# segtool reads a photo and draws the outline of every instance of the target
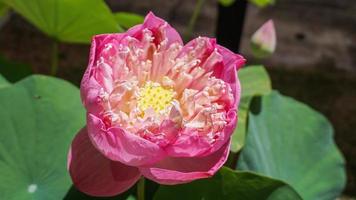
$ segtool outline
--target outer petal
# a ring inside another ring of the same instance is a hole
[[[108,41],[113,41],[117,42],[127,35],[123,33],[118,34],[107,34],[97,35],[92,38],[91,46],[88,65],[82,79],[80,88],[81,94],[81,98],[84,105],[87,110],[93,113],[97,113],[101,109],[98,103],[98,99],[100,91],[103,87],[94,77],[95,67],[98,57]]]
[[[216,47],[221,55],[223,56],[223,61],[224,65],[223,72],[219,78],[220,78],[224,81],[229,84],[232,90],[235,97],[235,105],[237,106],[239,102],[241,93],[241,89],[239,80],[237,76],[237,70],[239,69],[245,64],[246,60],[240,55],[234,53],[224,47],[217,45]]]
[[[227,114],[227,118],[229,119],[229,122],[224,129],[221,136],[222,140],[216,142],[212,148],[206,154],[213,152],[220,148],[220,146],[228,140],[231,136],[236,126],[238,118],[237,113],[241,95],[241,88],[237,73],[237,70],[245,64],[246,60],[240,55],[232,52],[224,47],[219,45],[215,45],[221,55],[223,56],[223,69],[220,77],[224,82],[228,83],[234,95],[234,104],[230,109]]]
[[[89,136],[95,147],[107,157],[112,160],[119,161],[125,164],[132,166],[136,166],[147,165],[152,164],[157,162],[165,157],[165,153],[159,145],[158,145],[131,133],[128,133],[119,127],[112,127],[107,129],[104,124],[102,120],[95,116],[89,113],[87,117],[87,123]]]
[[[207,141],[205,137],[199,135],[197,131],[187,129],[183,131],[174,143],[173,143],[165,148],[165,150],[169,156],[176,157],[191,157],[200,156],[204,154],[210,149],[212,148],[212,145]]]
[[[229,151],[230,145],[230,141],[228,141],[223,147],[214,153],[208,156],[204,157],[178,158],[167,158],[152,166],[147,168],[141,167],[140,170],[145,177],[161,184],[165,184],[169,185],[185,183],[190,182],[197,179],[206,178],[213,176],[218,169],[224,164],[227,159]]]
[[[96,99],[100,89],[100,85],[98,84],[96,80],[90,80],[93,73],[93,68],[95,60],[96,49],[97,43],[95,37],[92,38],[92,39],[88,65],[82,79],[80,89],[82,101],[87,110],[92,105],[96,105]]]
[[[180,44],[184,44],[178,32],[172,27],[164,20],[156,16],[151,12],[149,12],[146,16],[143,24],[141,25],[137,25],[133,27],[127,31],[127,34],[135,37],[139,36],[142,30],[146,28],[154,32],[154,36],[156,37],[156,43],[159,44],[159,41],[166,39],[168,40],[168,44],[171,44],[177,42]],[[164,31],[163,32],[164,35],[160,35],[160,31]],[[162,28],[162,30],[158,29]]]
[[[98,151],[94,148],[89,139],[86,128],[83,128],[77,135],[73,141],[68,157],[68,168],[74,184],[79,190],[87,194],[95,196],[113,196],[123,192],[130,188],[140,178],[140,173],[138,169],[134,167],[127,166],[119,162],[112,161],[106,158]]]
[[[231,109],[227,114],[227,117],[230,122],[226,125],[224,129],[222,130],[220,138],[214,143],[213,147],[206,151],[204,155],[208,155],[216,151],[222,147],[230,138],[234,131],[236,127],[237,121],[237,114],[235,109]]]
[[[214,49],[216,45],[216,39],[212,38],[204,37],[199,37],[190,41],[183,47],[179,56],[183,56],[189,54],[190,54],[193,58],[198,59],[203,63],[209,56],[214,50]]]

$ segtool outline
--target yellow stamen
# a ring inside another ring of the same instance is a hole
[[[147,82],[139,91],[138,104],[138,106],[141,111],[145,111],[146,109],[151,108],[157,113],[167,108],[171,103],[173,99],[174,95],[174,93],[172,89],[168,89],[163,87],[158,83]]]

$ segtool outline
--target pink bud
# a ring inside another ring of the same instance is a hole
[[[275,51],[276,47],[276,33],[274,25],[273,20],[269,20],[259,28],[253,35],[251,41],[251,46],[253,54],[257,57],[261,58],[266,57],[270,55]]]

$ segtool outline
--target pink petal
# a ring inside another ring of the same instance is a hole
[[[199,156],[205,154],[212,146],[206,138],[202,136],[200,136],[196,130],[190,130],[186,129],[180,135],[175,142],[165,148],[165,150],[169,156],[178,157],[190,157]]]
[[[164,148],[169,144],[176,138],[179,133],[180,128],[178,127],[176,123],[170,120],[164,120],[160,125],[160,126],[156,128],[156,127],[152,130],[145,130],[139,131],[139,132],[143,138],[148,140],[154,143],[159,145],[160,147]]]
[[[257,48],[260,48],[258,50],[264,51],[266,54],[266,55],[271,54],[275,51],[277,42],[277,38],[275,28],[273,21],[274,20],[269,20],[261,26],[253,35],[251,41]],[[258,56],[258,53],[256,52],[257,53],[256,55]]]
[[[151,12],[149,12],[146,16],[143,24],[141,25],[137,25],[133,27],[127,31],[127,34],[134,37],[138,37],[142,34],[142,30],[146,28],[152,31],[155,38],[155,43],[158,44],[165,39],[169,40],[168,41],[168,45],[169,45],[176,42],[180,44],[184,44],[178,32],[165,21],[162,19],[156,16]]]
[[[87,116],[87,123],[89,136],[93,143],[95,147],[107,157],[112,160],[121,162],[128,165],[133,166],[138,166],[152,164],[157,162],[165,157],[165,153],[159,145],[158,145],[131,133],[126,132],[119,127],[111,127],[107,129],[105,125],[102,120],[95,116],[89,113]]]
[[[98,105],[100,91],[102,87],[97,81],[94,77],[86,77],[86,74],[85,74],[82,81],[81,86],[81,95],[82,101],[84,105],[88,112],[94,113],[96,114],[101,112],[102,111],[102,107],[99,103]]]
[[[236,68],[237,70],[241,68],[245,63],[246,61],[241,55],[237,54],[236,54],[228,49],[220,45],[216,45],[216,48],[218,48],[219,53],[223,56],[224,64],[226,68],[224,69],[228,69],[232,67]]]
[[[127,190],[132,186],[133,186],[140,176],[140,172],[137,168],[128,166],[118,162],[112,161],[103,156],[100,152],[96,150],[90,141],[87,133],[87,129],[83,128],[76,136],[72,143],[68,156],[68,168],[73,182],[77,189],[89,195],[96,196],[114,196]]]
[[[241,92],[241,88],[239,80],[237,76],[237,70],[242,67],[245,63],[246,61],[241,55],[237,54],[234,53],[224,47],[217,45],[218,50],[219,52],[223,57],[224,68],[220,78],[224,81],[229,84],[231,88],[235,98],[234,97],[235,101],[236,108],[239,103]]]
[[[205,61],[210,55],[213,52],[216,45],[216,39],[212,38],[203,37],[199,37],[190,41],[182,48],[181,53],[179,56],[181,56],[189,54],[192,58],[197,59],[199,59],[203,64]]]
[[[224,164],[227,159],[229,151],[230,145],[230,141],[228,141],[223,147],[214,153],[208,156],[204,157],[177,158],[170,157],[163,160],[151,167],[143,167],[139,168],[141,172],[145,177],[161,184],[165,184],[169,185],[185,183],[190,182],[197,179],[206,178],[213,176],[220,168]]]
[[[81,92],[81,96],[84,106],[88,109],[87,105],[94,104],[95,102],[96,95],[90,95],[90,93],[94,93],[91,91],[96,90],[97,92],[98,93],[100,89],[100,85],[98,84],[96,80],[94,80],[94,82],[90,80],[92,76],[93,72],[93,68],[95,60],[96,48],[96,42],[95,37],[92,39],[90,52],[89,59],[89,63],[87,68],[84,74],[81,82],[81,86],[80,90]]]
[[[221,148],[229,140],[231,135],[232,135],[237,123],[237,117],[235,109],[231,109],[227,114],[227,119],[229,122],[224,128],[219,135],[220,135],[212,145],[206,138],[207,137],[200,136],[197,131],[187,129],[183,131],[179,137],[177,138],[175,142],[165,148],[165,150],[169,156],[176,157],[186,157],[205,156],[209,155],[215,152]]]
[[[81,82],[81,95],[83,103],[87,110],[91,112],[97,113],[100,108],[96,106],[99,93],[101,88],[108,88],[106,82],[102,83],[94,78],[93,77],[95,70],[95,66],[104,48],[106,48],[105,45],[109,43],[115,45],[119,45],[122,39],[128,36],[137,37],[142,36],[142,33],[145,28],[149,29],[153,32],[157,45],[161,42],[166,39],[168,45],[175,43],[183,44],[182,40],[180,36],[175,29],[162,19],[157,17],[151,12],[146,16],[144,23],[139,25],[134,26],[125,33],[111,34],[103,34],[94,36],[92,40],[91,45],[88,67],[87,68]],[[104,61],[107,63],[110,63],[109,59]],[[110,56],[105,56],[102,58],[106,59]]]
[[[229,121],[230,122],[226,125],[221,133],[220,137],[218,139],[210,149],[204,153],[204,155],[208,155],[218,150],[219,149],[229,140],[235,129],[237,124],[237,114],[235,110],[233,109],[231,109],[227,114],[227,118]]]
[[[91,112],[97,113],[100,108],[98,106],[98,98],[100,91],[103,86],[99,81],[95,79],[94,75],[96,63],[101,52],[105,45],[109,41],[120,41],[126,34],[103,34],[94,36],[92,40],[89,58],[89,62],[86,70],[84,74],[82,79],[80,88],[82,101],[86,109]]]

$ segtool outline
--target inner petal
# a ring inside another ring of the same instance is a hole
[[[154,43],[154,37],[149,30],[145,30],[145,38],[126,37],[119,46],[112,45],[108,50],[115,48],[117,52],[110,52],[110,59],[99,60],[97,64],[96,77],[103,87],[100,96],[104,110],[103,116],[108,125],[117,125],[129,132],[161,145],[165,146],[177,136],[183,132],[187,134],[196,133],[207,138],[209,142],[214,143],[222,132],[225,126],[229,121],[226,115],[233,103],[233,92],[229,85],[219,78],[218,72],[222,64],[222,56],[209,39],[205,38],[200,38],[183,49],[180,44],[172,44],[167,47],[164,40],[159,44]]]

